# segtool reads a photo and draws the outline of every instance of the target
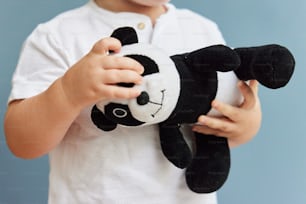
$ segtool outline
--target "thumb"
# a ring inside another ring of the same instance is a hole
[[[96,42],[91,51],[92,52],[96,54],[105,55],[107,55],[109,52],[110,51],[118,52],[121,48],[121,43],[118,39],[111,37],[106,37],[108,38],[104,38]]]
[[[258,82],[255,80],[251,80],[249,86],[246,82],[240,81],[239,81],[238,85],[239,89],[243,96],[244,100],[242,104],[239,106],[245,109],[249,109],[253,107],[255,107],[254,106],[256,102],[256,98],[258,91]]]

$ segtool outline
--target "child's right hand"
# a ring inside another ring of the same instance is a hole
[[[143,68],[138,62],[126,57],[116,57],[108,54],[109,49],[117,53],[120,50],[121,44],[116,38],[105,38],[95,44],[92,50],[78,62],[74,65],[61,77],[54,82],[47,90],[35,96],[10,102],[5,117],[5,133],[8,146],[15,155],[22,158],[35,158],[43,155],[49,152],[57,146],[63,139],[72,123],[83,108],[99,101],[108,99],[137,97],[140,93],[136,88],[128,88],[117,86],[118,82],[140,83],[142,79],[141,75]]]
[[[116,52],[120,51],[121,47],[120,41],[114,38],[108,37],[110,38],[105,38],[97,42],[93,47],[91,51],[78,62],[69,69],[61,79],[62,88],[69,102],[74,106],[81,108],[101,100],[106,100],[120,98],[125,99],[136,97],[141,93],[135,88],[128,88],[115,85],[120,82],[140,84],[142,79],[141,75],[144,70],[143,66],[139,63],[131,58],[114,56],[108,54],[110,50]]]

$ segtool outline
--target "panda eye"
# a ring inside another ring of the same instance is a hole
[[[127,116],[128,114],[126,110],[121,108],[115,108],[113,111],[113,115],[119,118],[123,118]]]
[[[159,71],[158,66],[155,62],[155,61],[150,58],[146,56],[140,55],[126,55],[126,57],[129,57],[137,61],[141,64],[143,65],[144,69],[145,69],[143,74],[141,75],[143,76],[150,75],[148,74],[158,73]]]

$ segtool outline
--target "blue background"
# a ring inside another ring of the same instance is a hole
[[[306,28],[305,24],[306,16],[306,0],[300,0],[258,0],[254,1],[238,0],[171,0],[178,7],[183,7],[191,9],[214,20],[219,26],[228,44],[233,47],[244,46],[252,46],[269,43],[277,43],[287,46],[296,57],[296,71],[291,81],[285,88],[275,91],[269,90],[261,87],[260,92],[263,114],[263,122],[259,134],[249,143],[232,150],[232,169],[228,180],[224,186],[219,192],[219,204],[269,204],[273,203],[282,204],[306,204],[306,139],[304,131],[306,125],[305,120],[306,109],[304,105],[306,101],[305,87],[306,65]],[[20,48],[24,40],[38,23],[45,21],[63,11],[83,4],[87,0],[0,0],[1,5],[0,10],[0,104],[1,123],[5,112],[7,99],[10,89],[10,82],[18,57]],[[47,203],[48,171],[48,158],[44,157],[33,160],[24,160],[14,157],[7,149],[1,124],[0,130],[0,204],[42,204]]]

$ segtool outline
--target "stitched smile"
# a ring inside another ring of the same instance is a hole
[[[151,101],[148,102],[155,105],[157,105],[160,107],[156,110],[157,111],[152,114],[150,115],[154,118],[158,112],[162,109],[164,98],[166,89],[162,89],[164,90],[161,90],[162,97],[161,98],[161,102],[160,103]]]

